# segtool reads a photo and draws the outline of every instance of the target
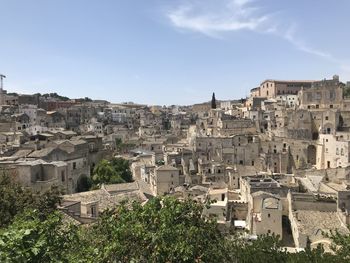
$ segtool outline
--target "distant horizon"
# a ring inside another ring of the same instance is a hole
[[[166,107],[173,106],[189,106],[197,104],[210,103],[212,93],[209,93],[208,96],[209,99],[202,101],[196,101],[190,104],[183,104],[179,103],[175,104],[174,103],[170,104],[165,104],[145,103],[131,100],[125,101],[111,101],[105,98],[101,98],[87,97],[90,99],[94,101],[106,101],[110,103],[111,104],[131,104],[151,106],[168,106]],[[55,93],[59,95],[60,96],[68,97],[70,101],[71,100],[74,100],[83,99],[88,96],[72,97],[70,97],[65,94],[60,94],[56,91],[41,92],[25,93],[24,93],[13,91],[6,89],[6,85],[4,83],[4,90],[6,90],[8,94],[9,93],[16,93],[20,95],[33,95],[37,93],[40,93],[41,95],[46,94],[50,94]],[[339,75],[335,74],[331,76],[325,77],[318,80],[303,80],[299,79],[295,80],[291,79],[287,79],[281,80],[283,79],[266,78],[260,82],[259,83],[259,84],[255,86],[257,87],[263,82],[268,80],[281,81],[301,81],[299,82],[307,81],[320,81],[324,79],[330,79],[335,75],[339,76],[339,81],[345,84],[349,82],[350,82],[350,80],[344,80],[346,81],[341,80]],[[237,100],[246,99],[249,97],[249,93],[247,96],[238,98],[230,98],[218,99],[216,96],[216,100],[220,102],[223,101],[233,101]],[[217,94],[214,90],[214,92],[217,97]]]
[[[137,105],[156,106],[161,106],[161,107],[165,106],[169,107],[170,106],[192,106],[190,105],[209,103],[211,102],[211,100],[199,102],[196,102],[192,104],[167,104],[163,105],[157,104],[153,104],[141,103],[133,101],[122,101],[120,102],[110,101],[106,99],[97,99],[88,97],[90,99],[93,101],[105,101],[110,103],[111,104],[118,104],[133,105],[133,104]],[[63,94],[59,94],[56,92],[36,93],[23,93],[13,92],[6,90],[4,87],[4,91],[5,89],[8,95],[9,94],[28,95],[29,96],[37,94],[43,95],[46,94],[51,94],[55,93],[60,96],[67,97]],[[239,98],[237,99],[217,99],[215,100],[219,102],[226,101],[237,101],[243,99],[247,99],[245,98]],[[86,97],[81,97],[73,98],[69,97],[69,101],[76,100],[85,99]]]
[[[46,93],[55,92],[70,97],[88,97],[113,101],[135,101],[142,104],[159,105],[188,105],[208,99],[212,91],[216,92],[218,98],[243,98],[249,95],[249,91],[265,79],[309,79],[320,80],[338,74],[342,80],[350,79],[350,57],[347,45],[350,39],[350,33],[346,25],[350,24],[348,13],[350,1],[340,0],[335,4],[330,0],[319,0],[316,13],[314,1],[232,0],[181,0],[117,1],[107,0],[102,2],[78,0],[44,1],[2,0],[0,22],[2,26],[0,46],[0,73],[7,75],[5,87],[10,92],[25,93]]]

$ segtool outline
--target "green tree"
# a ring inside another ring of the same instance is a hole
[[[113,211],[109,211],[103,215],[98,224],[94,226],[89,235],[84,235],[94,243],[94,250],[90,250],[91,255],[87,255],[88,258],[94,258],[96,262],[228,262],[230,258],[228,243],[218,229],[215,220],[203,218],[202,214],[203,206],[193,201],[187,200],[183,202],[170,197],[162,199],[160,198],[154,198],[144,205],[135,202],[131,205],[126,203],[122,204]]]
[[[92,178],[93,185],[98,185],[103,183],[106,184],[114,184],[123,183],[125,182],[121,177],[116,171],[109,160],[101,160],[99,164],[96,166],[94,170],[94,174]]]
[[[81,176],[80,176],[77,182],[77,186],[76,191],[79,192],[84,192],[90,190],[92,186],[92,182],[91,178],[86,176],[87,175],[83,175]]]
[[[15,216],[23,212],[26,208],[38,209],[42,218],[49,214],[56,209],[57,204],[61,201],[60,193],[58,188],[52,188],[51,190],[44,193],[35,193],[28,189],[23,187],[17,183],[13,181],[8,173],[4,173],[0,175],[0,228],[6,226],[11,223]]]
[[[327,236],[335,243],[332,247],[334,253],[326,253],[320,244],[316,249],[306,248],[303,252],[289,253],[281,247],[281,243],[277,236],[259,236],[256,241],[250,241],[237,234],[224,234],[218,230],[218,226],[215,219],[203,217],[203,205],[192,200],[179,201],[171,197],[156,197],[143,205],[137,202],[129,203],[125,201],[115,208],[103,213],[97,223],[90,226],[76,227],[63,222],[61,214],[57,211],[52,212],[43,217],[39,209],[29,210],[15,217],[12,223],[5,228],[0,229],[0,262],[147,262],[194,262],[273,263],[285,262],[290,263],[297,263],[312,262],[323,263],[350,262],[350,235],[342,235],[338,233],[333,233]],[[43,202],[47,203],[42,207],[50,207],[52,202],[50,197]]]
[[[123,147],[124,146],[121,138],[116,138],[115,141],[116,146],[116,150],[119,152],[122,151]]]
[[[132,176],[132,174],[130,170],[130,166],[129,161],[123,158],[112,158],[110,162],[112,166],[118,175],[126,182],[131,182],[133,181]]]
[[[243,239],[238,236],[234,236],[232,240],[232,251],[234,254],[237,262],[254,262],[258,263],[271,262],[287,262],[287,253],[281,249],[281,243],[278,236],[263,235],[258,237],[257,241],[250,241]]]
[[[341,234],[337,232],[333,232],[325,236],[329,238],[333,241],[333,246],[332,244],[331,248],[335,257],[335,261],[333,262],[350,262],[350,234],[344,235]]]
[[[215,94],[213,91],[211,103],[211,107],[212,109],[216,109],[217,108]]]
[[[77,241],[77,229],[72,226],[67,226],[62,223],[61,217],[57,212],[51,213],[43,222],[41,219],[41,213],[37,210],[33,210],[17,216],[13,223],[7,228],[0,231],[0,262],[34,262],[38,263],[43,262],[70,262],[69,259],[70,252],[78,243],[72,244]]]
[[[121,138],[117,138],[115,139],[116,149],[118,153],[124,153],[130,150],[130,149],[134,149],[136,146],[135,144],[131,143],[124,143]]]
[[[32,193],[28,190],[13,182],[10,177],[7,173],[0,174],[0,228],[6,226],[11,223],[14,217],[19,213],[23,212],[26,207],[34,203],[34,198]]]
[[[350,86],[345,86],[343,89],[343,97],[345,98],[349,98],[350,96]]]

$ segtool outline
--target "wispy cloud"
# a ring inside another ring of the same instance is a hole
[[[241,30],[262,31],[270,31],[274,29],[271,23],[269,14],[258,14],[260,13],[258,8],[251,6],[252,0],[221,0],[221,5],[216,2],[215,5],[211,5],[206,1],[189,1],[185,4],[180,6],[175,9],[170,11],[167,15],[173,25],[178,28],[187,30],[196,31],[212,37],[218,37],[221,33]]]
[[[297,23],[291,22],[281,21],[280,17],[276,17],[276,12],[264,12],[257,0],[219,0],[215,1],[215,5],[210,5],[211,2],[206,0],[187,0],[185,4],[179,6],[174,9],[167,12],[167,16],[173,26],[179,29],[192,31],[201,33],[210,37],[218,38],[222,38],[224,33],[246,30],[258,33],[274,35],[287,41],[300,51],[316,56],[338,65],[340,69],[346,72],[350,72],[350,63],[341,59],[336,58],[330,53],[311,46],[304,41],[297,31]]]
[[[321,57],[328,59],[333,59],[332,55],[329,53],[313,48],[309,46],[300,38],[296,36],[296,29],[297,27],[295,23],[293,24],[292,24],[282,36],[288,41],[292,44],[298,49],[304,52]]]
[[[290,25],[286,32],[281,36],[285,38],[285,39],[293,45],[299,50],[304,52],[324,59],[337,65],[341,71],[345,74],[349,74],[350,72],[350,62],[343,59],[340,59],[329,53],[313,47],[311,47],[305,43],[302,39],[302,38],[297,36],[297,26],[294,22],[294,24]]]

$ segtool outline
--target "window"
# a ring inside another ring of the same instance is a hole
[[[269,214],[271,213],[268,213],[268,217],[269,219],[271,215]]]
[[[221,201],[224,201],[225,199],[225,194],[222,194],[221,197]]]
[[[326,115],[325,120],[328,120],[328,116],[327,117]]]
[[[345,155],[344,154],[344,150],[345,149],[341,148],[341,156]]]
[[[63,171],[61,171],[61,179],[63,183],[65,180],[65,172]]]
[[[76,162],[73,162],[73,170],[77,169],[76,168]]]
[[[96,217],[96,210],[95,206],[91,206],[90,209],[91,215],[92,217]]]

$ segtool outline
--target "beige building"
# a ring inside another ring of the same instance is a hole
[[[204,215],[209,217],[213,217],[217,219],[218,223],[226,225],[230,226],[229,225],[229,223],[227,219],[229,218],[228,213],[228,189],[226,188],[222,188],[218,189],[209,189],[207,196],[213,203],[211,203],[209,207],[204,209],[203,213]]]
[[[260,191],[254,193],[249,196],[248,204],[248,208],[247,225],[251,233],[255,235],[272,234],[278,235],[282,239],[282,203],[279,197],[269,193]]]
[[[69,179],[69,174],[68,167],[67,163],[60,161],[48,162],[41,160],[36,160],[34,161],[21,161],[10,163],[1,163],[1,166],[13,167],[15,172],[13,177],[18,183],[25,187],[27,187],[39,192],[44,192],[48,190],[53,186],[57,186],[65,192],[70,192],[71,186],[71,182]]]
[[[63,200],[60,205],[59,209],[69,216],[82,223],[90,223],[96,221],[100,214],[106,210],[115,208],[118,205],[123,202],[131,202],[136,201],[142,203],[148,200],[137,182],[133,182],[129,183],[106,185],[102,185],[101,189],[72,194],[63,196]]]
[[[168,165],[164,165],[155,169],[154,173],[151,173],[150,178],[151,190],[153,191],[154,195],[163,195],[170,192],[174,190],[174,188],[180,185],[181,185],[180,180],[179,170],[176,168],[172,166]]]
[[[260,87],[255,88],[251,90],[251,96],[254,97],[258,97],[275,98],[280,95],[296,95],[303,88],[307,88],[311,87],[311,83],[314,81],[310,81],[284,80],[277,80],[270,79],[263,81],[260,85]]]
[[[350,140],[343,135],[337,134],[336,135],[330,134],[320,134],[320,136],[317,147],[316,168],[319,169],[335,168],[340,167],[345,167],[349,166],[350,162],[349,157],[350,159],[350,152],[349,154],[350,146]]]
[[[223,115],[219,118],[217,122],[217,126],[218,134],[222,136],[228,136],[238,134],[256,134],[257,132],[257,128],[255,122],[250,119],[237,118],[233,116],[229,115]]]
[[[305,88],[301,89],[299,94],[300,108],[305,109],[330,109],[335,108],[340,109],[342,105],[343,101],[343,88],[344,84],[339,81],[339,76],[335,75],[332,79],[313,82],[310,88]]]

